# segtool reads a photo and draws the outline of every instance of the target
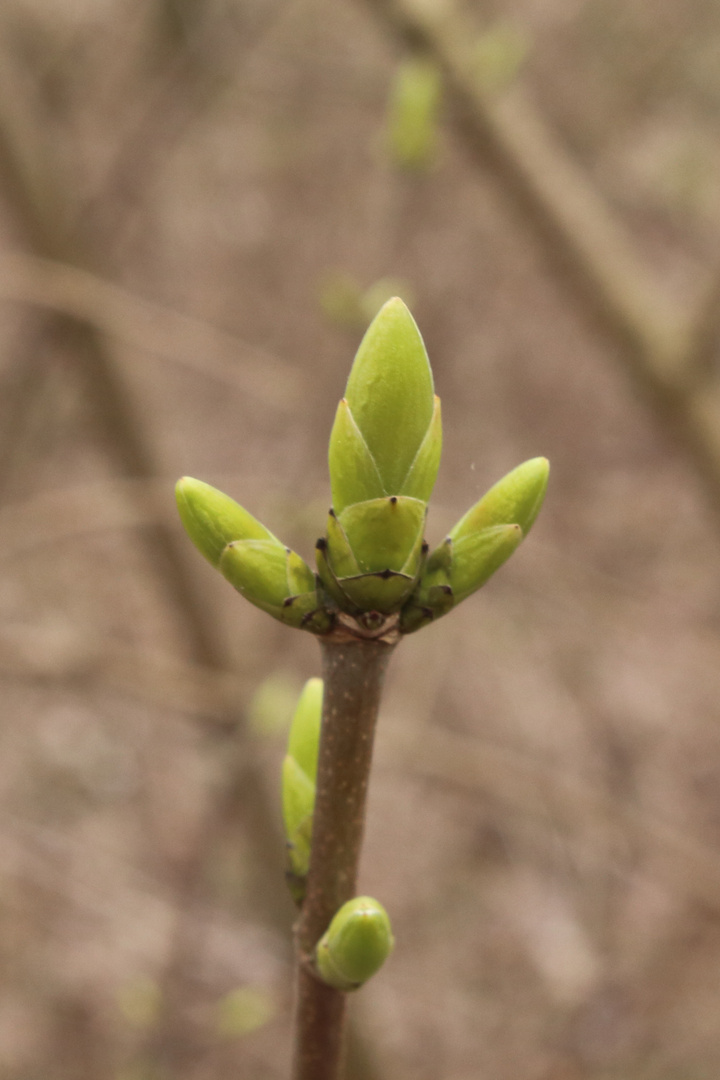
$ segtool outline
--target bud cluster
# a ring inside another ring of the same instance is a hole
[[[513,470],[472,507],[430,555],[424,537],[427,509],[439,466],[442,441],[441,412],[425,347],[412,315],[400,299],[388,300],[368,329],[357,352],[330,436],[329,457],[332,503],[325,534],[316,544],[317,573],[232,499],[202,482],[185,477],[177,485],[178,504],[184,527],[201,552],[247,599],[285,624],[324,635],[332,630],[340,613],[365,626],[394,615],[401,633],[411,633],[446,613],[480,587],[515,550],[534,522],[546,492],[548,460],[536,457]]]

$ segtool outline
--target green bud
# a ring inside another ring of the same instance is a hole
[[[177,501],[181,519],[190,537],[201,552],[246,598],[287,625],[323,633],[331,627],[331,616],[321,608],[314,574],[301,557],[286,547],[266,528],[233,500],[212,486],[185,476],[176,486]]]
[[[523,463],[494,485],[478,503],[468,511],[452,530],[446,540],[430,555],[417,585],[401,613],[401,627],[404,633],[412,632],[446,613],[482,586],[511,555],[534,523],[543,501],[547,486],[549,467],[547,459],[540,457]]]
[[[357,988],[365,982],[380,968],[392,951],[394,943],[389,917],[383,906],[377,901],[369,897],[357,897],[347,903],[338,911],[316,949],[316,967],[323,981],[340,990],[349,991]]]
[[[283,761],[282,770],[282,807],[291,880],[295,884],[303,883],[309,869],[312,831],[312,819],[315,797],[315,785],[292,757],[286,756]]]
[[[397,71],[392,89],[388,113],[388,147],[393,160],[401,167],[417,170],[426,168],[434,161],[437,150],[437,123],[441,92],[441,77],[437,66],[432,62],[423,58],[411,58],[402,62]]]
[[[333,507],[339,515],[347,505],[385,495],[406,495],[405,484],[408,480],[421,488],[415,496],[428,501],[439,465],[439,426],[423,456],[427,459],[420,482],[412,473],[412,469],[429,429],[435,408],[432,374],[424,344],[414,320],[403,301],[394,297],[384,305],[369,327],[360,345],[351,370],[345,396],[347,411],[340,409],[331,435],[329,457]],[[351,433],[347,413],[355,425]]]
[[[330,439],[329,458],[333,503],[326,541],[319,541],[317,557],[318,571],[328,593],[338,606],[354,614],[374,610],[388,615],[399,609],[412,591],[421,569],[424,556],[423,532],[427,505],[438,471],[442,439],[440,403],[434,394],[431,370],[422,339],[410,312],[399,298],[388,300],[368,329],[355,358],[343,400],[339,405]]]
[[[323,682],[318,677],[307,681],[299,698],[290,728],[287,752],[282,769],[282,807],[288,853],[288,883],[295,900],[299,903],[304,898],[305,881],[309,868],[316,779],[322,714]]]
[[[287,752],[296,762],[314,784],[316,779],[323,703],[323,679],[315,677],[307,680],[300,694],[290,728]]]
[[[234,500],[210,485],[190,477],[184,477],[176,483],[176,499],[181,520],[191,540],[212,565],[217,568],[224,548],[232,541],[240,539],[265,540],[275,540],[272,534]]]
[[[449,534],[454,541],[492,526],[503,524],[518,524],[522,530],[523,536],[527,535],[539,512],[546,494],[549,472],[549,461],[543,457],[536,457],[525,462],[507,474],[490,489],[463,517],[454,527]]]

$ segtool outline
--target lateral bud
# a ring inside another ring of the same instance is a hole
[[[389,918],[385,909],[378,901],[370,897],[363,896],[354,898],[342,906],[336,914],[316,948],[315,961],[317,972],[325,983],[343,991],[350,991],[358,988],[378,971],[393,950],[394,940]]]
[[[318,756],[322,714],[323,682],[319,677],[307,681],[300,695],[290,728],[287,751],[282,768],[282,810],[288,856],[287,882],[294,900],[300,905],[304,897],[306,878],[309,868]]]
[[[527,461],[513,470],[492,487],[460,520],[443,543],[430,556],[417,586],[403,608],[400,622],[403,633],[411,633],[446,613],[482,586],[514,552],[535,521],[546,492],[549,469],[547,459],[541,457]]]
[[[332,618],[322,607],[317,591],[315,575],[299,555],[283,545],[275,536],[235,501],[212,486],[186,476],[177,483],[176,492],[179,513],[188,535],[203,555],[248,600],[287,625],[323,634],[330,629]]]

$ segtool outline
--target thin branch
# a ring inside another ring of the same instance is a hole
[[[380,641],[332,637],[322,640],[324,695],[310,868],[305,898],[297,932],[299,971],[294,1080],[336,1080],[339,1074],[346,994],[322,983],[313,972],[313,951],[338,909],[354,896],[364,830],[366,801],[376,723],[385,671],[393,646]]]
[[[135,295],[126,289],[103,279],[93,272],[53,260],[16,251],[0,256],[0,298],[35,305],[88,324],[135,350],[149,352],[216,380],[271,407],[287,412],[292,408],[302,390],[302,381],[297,369],[267,350],[256,347],[210,324]]]

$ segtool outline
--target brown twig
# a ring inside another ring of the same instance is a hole
[[[336,1080],[339,1075],[346,993],[325,985],[313,972],[313,950],[339,908],[354,896],[364,829],[366,800],[376,723],[384,675],[394,643],[383,639],[369,640],[342,633],[322,640],[324,689],[322,730],[313,821],[313,842],[307,892],[297,930],[299,972],[293,1080]]]

